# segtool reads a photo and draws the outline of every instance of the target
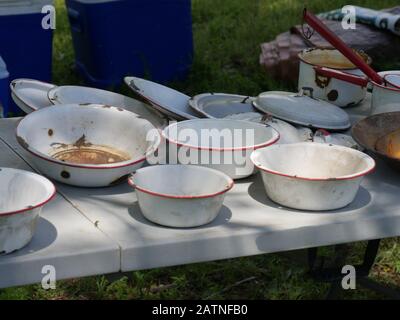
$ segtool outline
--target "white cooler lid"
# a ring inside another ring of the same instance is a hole
[[[48,5],[54,5],[54,0],[0,0],[0,15],[4,16],[7,15],[17,15],[24,14],[41,13],[43,6]]]

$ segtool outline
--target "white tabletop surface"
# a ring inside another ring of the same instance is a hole
[[[378,170],[364,179],[354,202],[346,208],[329,212],[304,212],[283,208],[270,201],[265,193],[259,174],[252,178],[237,182],[234,188],[227,194],[223,208],[216,220],[210,224],[202,227],[189,229],[178,229],[162,227],[149,222],[141,215],[134,191],[126,183],[113,187],[93,189],[79,188],[57,184],[58,191],[76,208],[70,208],[70,214],[77,218],[73,225],[80,223],[84,226],[88,224],[83,215],[111,239],[103,245],[111,250],[117,243],[120,248],[121,259],[118,263],[121,271],[127,271],[244,256],[366,240],[398,236],[400,232],[400,174],[387,167],[384,163],[378,161]],[[30,156],[25,153],[15,140],[14,131],[17,119],[0,120],[0,137],[23,158],[30,162]],[[7,274],[7,265],[11,266],[14,255],[0,257],[0,275]],[[49,249],[42,253],[50,260],[64,259],[66,250],[60,250],[57,254]],[[55,244],[69,243],[68,234],[60,232]],[[74,229],[71,220],[59,215],[66,230]],[[82,271],[71,268],[69,276],[82,276]],[[22,259],[28,259],[27,250],[15,254]],[[44,210],[44,217],[50,219],[52,206]],[[363,117],[361,106],[353,121]],[[54,201],[53,207],[67,204]],[[104,243],[96,240],[99,250]],[[95,270],[99,273],[106,272],[101,270]],[[115,268],[115,261],[110,260]],[[76,214],[77,209],[82,216]]]

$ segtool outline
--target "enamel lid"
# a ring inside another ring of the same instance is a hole
[[[154,108],[163,114],[173,119],[180,120],[194,119],[199,117],[193,109],[189,105],[189,101],[190,97],[178,91],[160,84],[147,80],[135,77],[125,77],[124,80],[130,89],[145,100]]]
[[[261,111],[286,121],[304,126],[315,128],[320,128],[332,130],[343,130],[347,129],[351,126],[348,114],[340,108],[327,102],[313,98],[302,93],[264,92],[266,93],[261,93],[253,103],[256,108]]]
[[[233,117],[238,116],[238,119],[241,119],[241,114],[255,113],[261,119],[262,115],[258,113],[256,109],[252,106],[253,97],[239,95],[220,93],[203,93],[195,96],[189,100],[189,105],[198,112],[206,117],[211,118],[220,118]]]

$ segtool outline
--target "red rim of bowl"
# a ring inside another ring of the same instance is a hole
[[[53,190],[49,197],[45,200],[34,206],[18,210],[7,212],[1,213],[0,211],[0,218],[5,216],[9,216],[22,213],[36,209],[45,205],[52,200],[55,196],[57,192],[55,185],[49,180],[47,180],[50,184]]]
[[[231,148],[222,148],[206,147],[189,145],[184,143],[181,143],[175,140],[171,140],[165,133],[168,128],[174,125],[177,125],[177,123],[174,123],[162,131],[162,136],[169,142],[175,144],[180,147],[186,147],[190,149],[202,150],[209,151],[218,151],[222,152],[229,151],[235,151],[254,150],[272,145],[277,142],[280,138],[280,134],[277,130],[270,126],[269,126],[276,135],[277,136],[270,139],[270,140],[261,144],[250,146]],[[241,120],[231,120],[234,121],[243,121]],[[210,120],[214,120],[211,118],[207,119]],[[267,125],[263,125],[263,126],[267,127]]]
[[[214,197],[225,193],[232,189],[234,185],[234,182],[232,178],[228,177],[229,179],[229,185],[222,190],[211,194],[203,195],[183,195],[181,196],[177,195],[165,194],[151,191],[147,189],[137,186],[132,180],[132,176],[128,178],[128,184],[133,188],[145,193],[155,196],[164,197],[162,198],[179,199],[201,199]]]
[[[367,170],[365,170],[360,173],[334,178],[311,178],[293,175],[286,174],[269,169],[266,168],[259,164],[255,163],[255,162],[251,156],[252,163],[253,161],[254,166],[263,171],[266,172],[276,175],[294,179],[309,181],[337,181],[350,180],[358,178],[366,175],[374,171],[376,167],[376,163],[374,159],[363,153],[359,151],[355,150],[353,150],[353,151],[362,153],[372,161],[373,166]]]

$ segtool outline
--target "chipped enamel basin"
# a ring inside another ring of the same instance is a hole
[[[160,135],[158,130],[148,121],[124,109],[102,105],[84,105],[73,104],[41,109],[28,115],[19,123],[16,131],[17,139],[21,146],[31,153],[34,164],[40,172],[58,181],[72,185],[86,187],[102,187],[114,184],[143,165],[147,157],[154,153],[160,143]]]
[[[267,194],[272,201],[284,206],[296,209],[317,211],[338,209],[351,203],[357,194],[362,178],[373,170],[376,162],[368,155],[353,149],[341,146],[325,144],[304,142],[300,143],[275,145],[257,150],[252,153],[251,158],[255,166],[260,169]]]
[[[254,173],[255,169],[250,160],[250,155],[253,150],[271,145],[278,141],[280,135],[275,129],[268,125],[248,121],[225,119],[194,119],[171,124],[161,133],[168,141],[170,145],[170,150],[175,146],[177,150],[177,156],[176,161],[181,164],[185,164],[200,165],[222,171],[233,179],[238,179],[248,177]]]
[[[37,174],[26,171],[8,168],[0,168],[0,254],[9,253],[19,249],[23,247],[29,243],[35,233],[37,221],[43,206],[52,199],[56,191],[54,185],[47,179]]]
[[[209,223],[216,218],[221,209],[225,195],[234,185],[233,180],[223,173],[219,171],[199,166],[175,165],[158,165],[140,169],[129,178],[128,182],[135,190],[140,208],[144,217],[151,221],[161,225],[172,227],[195,227]]]

